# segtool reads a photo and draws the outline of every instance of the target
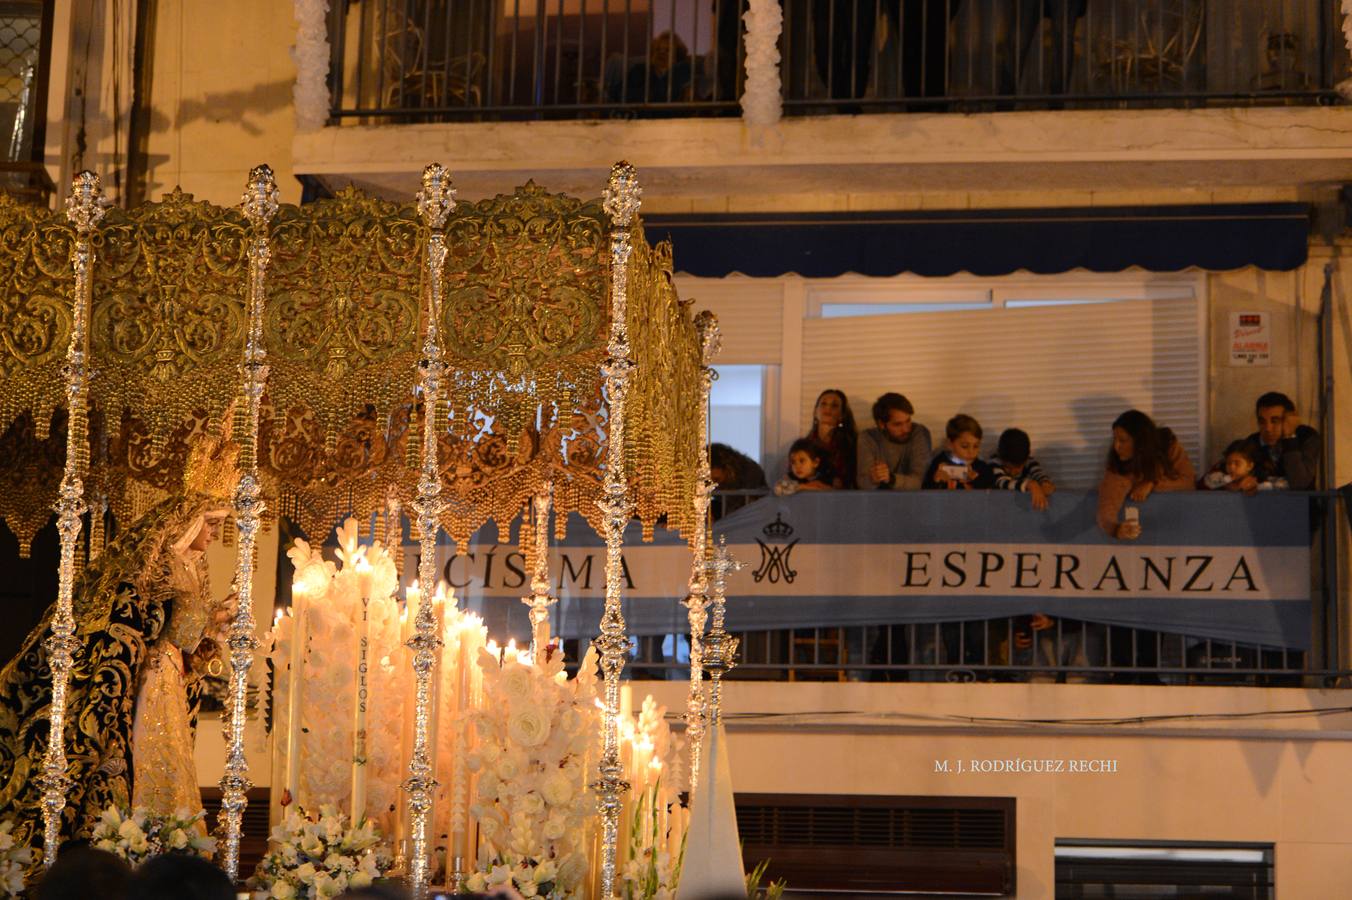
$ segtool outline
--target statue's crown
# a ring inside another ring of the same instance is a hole
[[[239,479],[239,473],[236,463],[240,447],[230,437],[229,432],[212,429],[192,440],[184,471],[184,491],[203,495],[226,502],[231,500]]]

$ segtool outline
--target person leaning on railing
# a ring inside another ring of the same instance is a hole
[[[882,394],[873,405],[872,413],[877,427],[866,430],[859,436],[856,468],[858,489],[863,489],[919,490],[927,467],[931,460],[931,434],[925,426],[913,421],[914,408],[908,399],[901,394],[890,392]]]
[[[812,442],[821,450],[823,463],[819,478],[836,489],[849,489],[855,487],[855,472],[858,435],[854,416],[845,393],[837,389],[826,389],[821,392],[814,406],[813,421],[809,431],[804,437]]]
[[[1134,540],[1142,534],[1139,522],[1133,519],[1118,521],[1125,500],[1143,502],[1154,492],[1194,490],[1196,476],[1193,466],[1181,444],[1170,429],[1159,427],[1143,412],[1131,408],[1113,422],[1111,447],[1107,455],[1106,469],[1099,486],[1097,520],[1100,527],[1110,536],[1123,540]]]

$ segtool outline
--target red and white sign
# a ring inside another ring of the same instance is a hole
[[[1269,366],[1271,350],[1270,316],[1267,312],[1233,312],[1230,316],[1230,366]]]

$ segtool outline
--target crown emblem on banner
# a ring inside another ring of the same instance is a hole
[[[777,513],[774,521],[767,525],[762,530],[763,533],[770,541],[778,543],[786,540],[793,535],[794,529],[791,525],[783,521],[781,513]]]

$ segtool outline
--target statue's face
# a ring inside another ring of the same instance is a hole
[[[224,516],[207,514],[204,525],[190,545],[191,549],[202,552],[206,551],[210,544],[219,538]]]

